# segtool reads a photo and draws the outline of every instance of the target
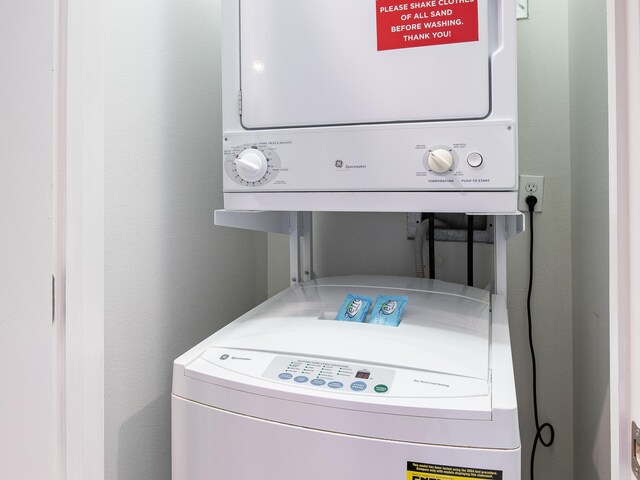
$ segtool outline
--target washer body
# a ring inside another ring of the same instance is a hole
[[[504,298],[475,288],[433,280],[397,277],[353,276],[320,279],[290,287],[237,319],[174,361],[172,401],[173,480],[227,479],[246,480],[258,478],[283,480],[424,479],[520,479],[520,440],[507,315]],[[333,320],[348,293],[367,295],[406,295],[409,299],[399,327]]]

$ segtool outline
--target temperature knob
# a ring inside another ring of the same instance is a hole
[[[251,148],[242,151],[235,159],[235,166],[237,174],[246,182],[256,182],[262,179],[265,175],[267,171],[268,163],[264,153],[257,149]]]
[[[450,170],[453,165],[454,161],[453,157],[450,151],[443,149],[437,149],[430,152],[427,161],[430,169],[437,173],[444,173]]]

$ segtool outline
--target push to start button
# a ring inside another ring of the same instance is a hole
[[[378,393],[386,393],[388,390],[388,386],[383,384],[379,384],[374,387],[375,392]]]
[[[476,152],[470,154],[467,158],[467,162],[471,167],[476,168],[481,166],[483,162],[483,158],[481,154],[480,154]]]

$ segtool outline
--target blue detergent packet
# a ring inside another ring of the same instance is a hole
[[[345,300],[336,317],[336,320],[340,320],[356,322],[364,322],[373,300],[369,297],[348,293]]]
[[[375,324],[379,324],[391,326],[397,326],[400,324],[403,311],[408,301],[408,296],[377,296],[375,304],[370,318],[368,323]]]

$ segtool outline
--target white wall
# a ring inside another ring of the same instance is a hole
[[[105,38],[106,51],[105,260],[105,479],[110,480],[170,480],[170,390],[172,359],[263,299],[266,294],[266,235],[213,227],[213,209],[222,207],[221,182],[221,138],[219,18],[220,1],[116,0],[105,3],[107,19]]]
[[[52,275],[55,265],[53,230],[54,206],[52,187],[54,183],[56,155],[56,52],[52,46],[56,37],[54,4],[48,1],[29,0],[18,2],[1,2],[0,7],[0,271],[0,426],[0,477],[33,480],[54,478],[60,457],[56,442],[59,424],[56,400],[59,393],[55,380],[57,373],[56,325],[52,325]]]
[[[569,26],[571,59],[570,64],[571,108],[571,156],[573,292],[574,404],[574,423],[575,445],[574,465],[575,477],[601,480],[610,479],[609,365],[608,240],[608,171],[606,2],[599,0],[569,0],[570,21]]]
[[[570,156],[568,1],[537,0],[530,3],[530,19],[518,22],[519,130],[521,173],[545,175],[544,213],[536,215],[535,284],[532,302],[538,363],[538,382],[541,421],[552,421],[556,431],[556,442],[551,449],[538,448],[536,467],[537,478],[572,479],[573,473],[572,314]],[[405,239],[405,223],[403,214],[318,214],[314,223],[315,230],[316,272],[324,276],[357,272],[400,275],[413,275],[413,245]],[[526,314],[528,235],[523,235],[510,241],[508,251],[508,300],[523,449],[523,479],[529,479],[529,455],[535,432],[532,405],[531,366],[528,347]],[[269,235],[269,294],[287,286],[287,240],[278,235]],[[440,278],[463,282],[465,273],[460,275],[456,257],[464,258],[464,247],[438,244],[441,253]]]

